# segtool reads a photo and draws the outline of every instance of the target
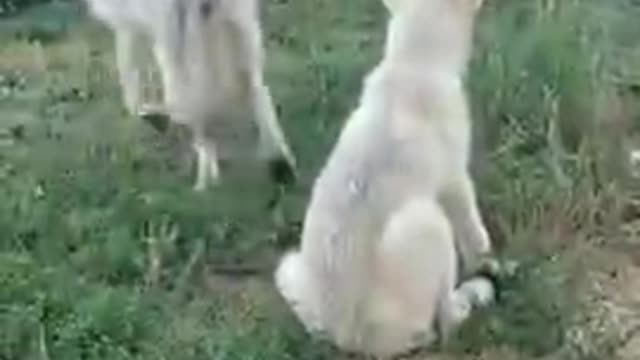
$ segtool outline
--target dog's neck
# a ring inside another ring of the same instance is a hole
[[[392,18],[389,22],[387,34],[383,64],[401,64],[406,68],[412,68],[417,72],[427,71],[431,73],[439,73],[444,76],[462,78],[466,71],[469,55],[469,51],[464,44],[460,44],[458,39],[451,38],[451,42],[447,43],[448,39],[441,39],[437,42],[428,43],[422,25],[417,23],[417,19]],[[428,35],[434,40],[433,34]]]

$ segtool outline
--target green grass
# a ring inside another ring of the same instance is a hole
[[[265,11],[269,57],[268,75],[285,129],[301,166],[301,182],[286,192],[277,211],[268,210],[268,202],[276,191],[259,170],[241,167],[224,172],[224,185],[203,195],[190,191],[192,178],[181,166],[174,145],[143,124],[124,116],[114,73],[110,34],[65,2],[36,6],[0,21],[0,359],[336,359],[333,350],[306,337],[270,286],[271,267],[279,251],[298,242],[295,225],[302,220],[310,185],[359,94],[362,77],[378,59],[383,38],[385,13],[378,1],[358,0],[272,1]],[[511,346],[525,358],[550,354],[570,345],[566,335],[586,311],[577,295],[589,264],[580,249],[592,233],[614,232],[630,190],[625,189],[623,155],[633,140],[632,129],[640,129],[640,112],[636,107],[618,114],[616,104],[638,101],[627,95],[627,88],[640,82],[640,28],[636,24],[640,8],[631,1],[565,0],[491,2],[480,19],[477,51],[468,80],[478,132],[474,161],[483,211],[501,253],[524,263],[521,272],[505,287],[501,304],[483,312],[467,325],[447,350],[456,353],[478,352],[488,346]],[[254,278],[226,278],[215,275],[215,269],[249,265],[262,271]],[[153,259],[160,259],[159,267],[150,266]],[[588,356],[607,358],[606,353]]]

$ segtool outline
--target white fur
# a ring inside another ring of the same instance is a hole
[[[133,115],[143,112],[168,112],[175,121],[186,123],[193,130],[194,146],[198,158],[196,189],[205,189],[209,181],[216,182],[218,178],[218,168],[215,144],[207,134],[206,125],[229,109],[238,108],[249,108],[259,129],[261,155],[268,159],[283,158],[294,169],[295,161],[278,123],[272,102],[270,92],[263,79],[264,55],[261,30],[258,17],[258,0],[87,0],[94,16],[110,26],[115,33],[117,61],[125,105]],[[153,53],[161,71],[165,104],[143,104],[141,96],[140,71],[138,53],[140,46],[152,45]]]
[[[348,120],[328,161],[315,183],[303,230],[301,249],[285,255],[274,276],[278,289],[308,330],[325,332],[340,348],[382,356],[393,355],[428,343],[438,336],[443,338],[469,316],[473,307],[486,304],[493,299],[493,286],[488,280],[477,277],[458,285],[458,247],[467,267],[475,267],[492,248],[477,207],[473,185],[468,170],[471,126],[462,79],[471,48],[473,22],[478,0],[385,0],[391,13],[384,59],[367,77],[359,105]]]
[[[640,150],[638,149],[632,149],[630,153],[630,163],[632,175],[635,178],[640,178]]]

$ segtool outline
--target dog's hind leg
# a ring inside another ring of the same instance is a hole
[[[120,83],[123,93],[123,98],[125,106],[130,115],[137,115],[141,102],[141,77],[139,63],[139,47],[142,43],[139,35],[135,30],[123,28],[114,29],[115,37],[116,60],[118,69]]]
[[[208,187],[209,183],[217,184],[219,181],[219,168],[215,143],[206,137],[204,123],[200,122],[192,122],[191,126],[193,137],[193,146],[197,156],[196,169],[196,181],[194,185],[194,191],[205,191]]]
[[[160,71],[163,97],[162,103],[144,103],[139,110],[141,113],[168,116],[174,116],[183,120],[188,115],[182,113],[185,109],[185,105],[181,103],[179,95],[187,82],[185,71],[180,65],[176,58],[175,49],[170,47],[176,44],[171,44],[166,37],[162,37],[158,36],[155,40],[152,48],[155,59]]]
[[[166,37],[162,37],[156,34],[157,38],[155,40],[152,48],[155,59],[160,71],[162,89],[163,97],[161,102],[156,101],[151,103],[147,102],[139,105],[137,115],[151,124],[157,130],[164,133],[168,130],[170,120],[187,121],[186,119],[189,115],[182,113],[185,109],[178,96],[183,89],[178,86],[183,86],[187,79],[185,78],[184,69],[180,67],[175,54],[175,49],[170,48],[172,45]]]
[[[494,299],[494,287],[490,280],[480,277],[466,281],[457,288],[457,254],[452,227],[443,210],[438,203],[428,199],[412,201],[395,214],[385,230],[379,254],[382,285],[385,290],[381,293],[390,299],[397,298],[396,306],[385,310],[383,305],[375,312],[379,315],[387,313],[386,318],[394,319],[394,312],[397,320],[387,321],[390,332],[381,338],[390,340],[399,334],[408,331],[413,346],[426,346],[437,334],[442,341],[471,315],[473,308],[486,305]],[[387,344],[391,348],[403,343]],[[394,304],[394,300],[386,303]],[[401,325],[393,327],[394,323]]]
[[[376,268],[378,289],[372,297],[374,323],[378,323],[378,331],[384,331],[375,337],[379,352],[405,352],[417,347],[427,346],[437,335],[436,323],[443,296],[453,292],[457,275],[456,252],[452,229],[441,207],[430,198],[413,200],[401,208],[393,215],[384,231],[382,241],[378,251]]]
[[[181,40],[166,36],[158,38],[153,47],[155,57],[161,72],[164,96],[164,104],[150,106],[151,111],[167,114],[176,122],[188,125],[192,133],[192,145],[196,155],[196,178],[193,190],[200,191],[206,190],[211,183],[217,184],[219,180],[219,169],[216,146],[214,142],[206,133],[206,125],[209,117],[214,115],[207,111],[209,105],[198,100],[202,94],[194,93],[199,87],[201,79],[190,78],[189,64],[182,58],[185,54],[179,54],[180,49],[185,49],[177,43]]]

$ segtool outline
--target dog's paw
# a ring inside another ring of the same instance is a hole
[[[473,307],[482,307],[487,306],[496,300],[496,287],[494,282],[490,279],[484,276],[478,276],[474,278],[466,281],[459,288],[460,292],[466,294],[466,299],[469,299],[469,304]],[[467,311],[470,312],[471,308]]]
[[[501,290],[504,289],[506,283],[516,275],[519,269],[519,263],[513,260],[501,261],[492,257],[485,257],[482,261],[475,274],[478,276],[484,277],[490,281],[495,289],[495,294],[496,300],[500,299]]]

